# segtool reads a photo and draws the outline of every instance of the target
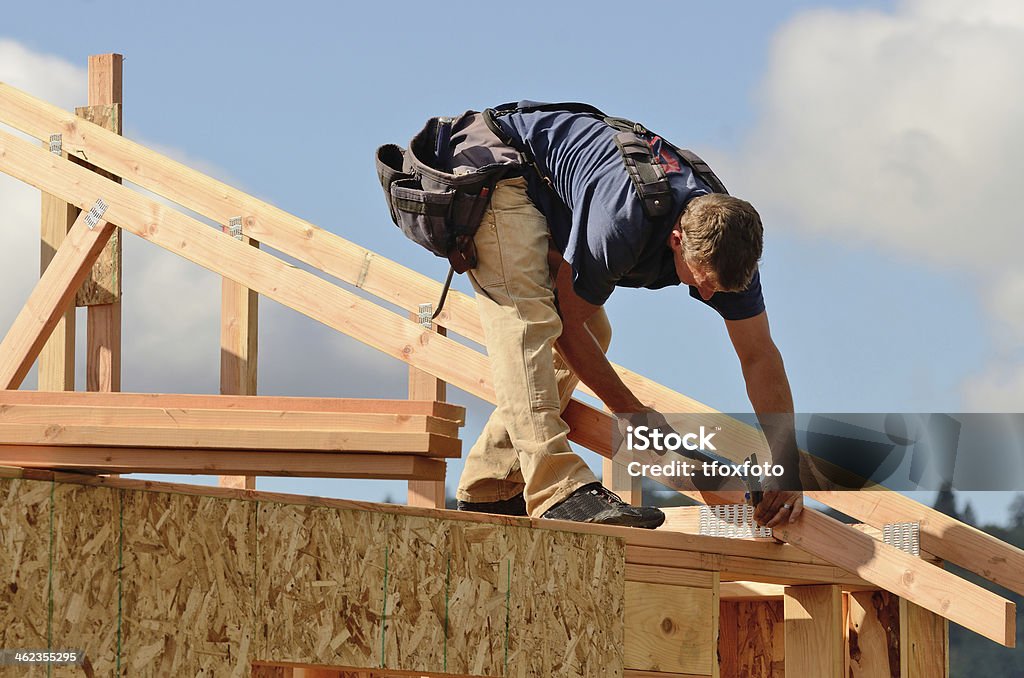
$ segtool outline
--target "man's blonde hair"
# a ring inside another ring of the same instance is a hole
[[[723,291],[741,291],[749,285],[762,253],[763,243],[763,227],[758,213],[750,203],[726,194],[714,193],[691,199],[680,218],[680,228],[686,236],[683,243],[683,254],[687,261],[710,266],[717,276],[719,285]]]

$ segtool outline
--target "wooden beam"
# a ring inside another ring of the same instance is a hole
[[[843,655],[844,621],[842,613],[841,590],[837,585],[820,586],[799,586],[786,588],[784,599],[785,629],[785,674],[792,676],[813,676],[817,678],[843,678],[845,664]]]
[[[83,212],[77,219],[15,320],[0,346],[0,388],[15,389],[20,386],[54,327],[58,324],[71,304],[79,286],[115,227],[102,220],[91,227],[87,224],[87,213]]]
[[[38,387],[39,391],[73,391],[75,387],[75,348],[76,322],[74,306],[70,306],[58,320],[39,354]],[[55,196],[43,193],[41,208],[41,259],[40,276],[45,273],[58,249],[64,241],[78,214],[78,209]]]
[[[832,491],[808,493],[812,497],[856,519],[882,530],[886,524],[900,522],[920,522],[921,550],[965,567],[1000,585],[1020,594],[1024,594],[1024,551],[970,526],[895,492],[875,491]]]
[[[784,585],[747,581],[721,582],[720,593],[722,600],[739,601],[774,600],[782,601],[784,592]]]
[[[268,476],[406,480],[411,479],[434,480],[444,475],[444,462],[418,455],[400,454],[373,454],[309,452],[262,452],[216,449],[105,448],[100,447],[0,445],[0,464],[28,468],[74,470],[101,473],[146,473],[259,475]]]
[[[408,398],[415,400],[427,400],[442,401],[446,400],[446,383],[442,380],[411,365],[409,371]],[[415,480],[408,482],[407,499],[407,504],[411,506],[420,506],[434,508],[445,508],[446,502],[446,478],[439,481],[427,482]],[[442,336],[446,335],[444,328],[440,328],[432,323],[428,323],[428,329],[438,332]],[[412,315],[410,319],[419,323],[418,313]]]
[[[829,554],[827,558],[841,567],[899,596],[915,602],[925,608],[1008,647],[1015,645],[1015,618],[1016,608],[1014,603],[926,562],[873,539],[868,535],[852,529],[825,515],[812,511],[805,511],[803,518],[796,523],[777,526],[773,533],[792,544],[799,545],[812,543]]]
[[[86,384],[89,391],[121,391],[121,301],[119,296],[121,276],[120,240],[118,236],[110,245],[103,266],[96,270],[97,283],[112,293],[116,297],[110,303],[90,305],[87,312]],[[122,118],[120,107],[123,102],[123,57],[119,54],[90,55],[88,62],[88,103],[90,107],[116,105],[118,113],[110,122],[113,134],[119,135]]]
[[[89,393],[83,392],[45,393],[0,390],[0,405],[21,405],[193,409],[217,409],[232,412],[243,411],[318,412],[381,414],[404,416],[423,415],[446,420],[461,426],[464,421],[464,408],[449,403],[388,399],[368,399],[268,396],[234,396],[183,394],[139,393]]]
[[[120,406],[34,405],[4,403],[0,394],[0,423],[45,424],[103,426],[128,426],[185,428],[250,428],[264,430],[322,430],[403,433],[434,433],[453,438],[458,437],[458,425],[454,422],[426,415],[387,414],[383,413],[311,412],[280,410],[247,410],[216,408],[129,407]]]
[[[56,445],[188,449],[285,450],[348,453],[418,454],[433,457],[459,457],[461,441],[437,434],[322,430],[282,430],[247,428],[160,427],[96,425],[67,425],[59,423],[0,423],[0,444],[52,446]]]
[[[787,585],[820,584],[835,584],[860,588],[872,586],[868,582],[833,566],[797,563],[738,555],[705,553],[697,551],[686,551],[629,545],[627,541],[626,554],[627,562],[641,565],[700,570],[719,572],[722,581],[735,580],[750,580]]]
[[[253,396],[257,394],[258,336],[258,294],[228,278],[222,278],[221,328],[221,374],[220,393],[226,395]],[[218,476],[220,486],[256,489],[256,476]],[[258,248],[259,243],[240,232],[236,235],[231,232],[231,224],[222,227],[222,231],[251,246]],[[238,228],[241,229],[243,220],[239,218]]]

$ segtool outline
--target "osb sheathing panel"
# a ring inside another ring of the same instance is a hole
[[[187,675],[246,676],[252,651],[254,616],[254,505],[250,502],[173,494],[124,491],[123,612],[122,675]]]
[[[502,676],[622,676],[623,541],[594,535],[313,506],[56,484],[53,488],[55,537],[54,594],[54,647],[84,647],[98,675],[112,675],[117,657],[118,541],[123,510],[123,554],[120,655],[122,675],[245,675],[254,659]],[[46,647],[51,482],[1,479],[0,558],[5,587],[0,597],[0,635],[4,647]],[[71,670],[53,675],[83,675]]]
[[[0,647],[26,649],[83,650],[95,675],[110,675],[115,671],[117,630],[117,574],[111,558],[116,552],[118,534],[110,520],[118,499],[118,492],[113,490],[33,481],[11,480],[2,485],[4,500],[0,515],[0,564],[3,569],[3,593],[0,597]],[[48,675],[44,666],[8,668],[3,675]],[[76,667],[53,667],[52,676],[82,676],[84,670]],[[52,616],[49,611],[52,546]],[[25,556],[31,554],[38,558],[36,562],[25,561]]]
[[[46,649],[48,639],[48,606],[51,485],[47,483],[5,480],[0,484],[2,501],[0,508],[0,574],[2,581],[0,592],[0,647],[10,649]],[[0,669],[4,675],[26,675],[17,669]],[[46,675],[44,671],[35,675]]]
[[[624,547],[620,540],[571,533],[545,532],[523,528],[301,506],[261,504],[259,516],[260,571],[268,576],[257,581],[257,601],[265,601],[266,610],[256,609],[266,625],[266,660],[357,665],[494,676],[620,676],[624,577]]]

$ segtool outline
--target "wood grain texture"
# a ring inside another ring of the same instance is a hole
[[[901,678],[949,678],[949,647],[948,622],[941,617],[901,598],[899,605],[900,615],[900,662]]]
[[[786,588],[784,599],[785,631],[785,674],[792,676],[813,676],[817,678],[843,678],[844,668],[843,644],[845,625],[842,613],[841,589],[837,586],[798,586]]]
[[[102,393],[70,392],[50,393],[23,391],[0,390],[0,405],[32,405],[98,407],[136,407],[166,409],[218,409],[229,413],[256,410],[295,413],[319,412],[324,413],[354,413],[408,415],[425,415],[454,422],[461,426],[464,421],[465,408],[452,404],[422,401],[378,399],[298,397],[262,396],[236,396],[148,393]]]
[[[48,423],[0,423],[0,445],[85,446],[186,449],[284,450],[305,451],[412,454],[436,457],[456,457],[460,456],[461,440],[432,433],[406,433],[349,431],[333,429],[282,430],[251,428],[162,427],[127,425],[87,425]]]
[[[630,669],[674,673],[685,673],[711,675],[715,656],[715,607],[718,601],[713,589],[695,588],[626,581],[626,598],[624,667]]]
[[[846,664],[845,675],[851,678],[900,678],[900,607],[898,598],[885,591],[863,591],[844,594],[846,611],[846,649],[844,653]]]
[[[121,245],[119,236],[109,244],[92,274],[98,288],[106,291],[107,299],[95,299],[98,303],[89,306],[87,310],[86,363],[86,388],[91,391],[114,392],[121,390],[122,329],[121,288]],[[94,107],[111,106],[114,113],[108,118],[100,117],[100,121],[110,125],[110,133],[119,137],[123,120],[121,106],[123,102],[123,56],[118,54],[90,55],[88,62],[88,117],[100,113]],[[120,183],[118,175],[111,173],[104,176],[112,183]]]
[[[151,491],[154,485],[118,479],[63,484],[53,480],[0,479],[0,567],[6,583],[0,591],[0,635],[13,647],[46,646],[51,513],[58,546],[54,601],[67,640],[83,644],[104,660],[97,675],[110,675],[118,647],[111,633],[120,629],[122,673],[131,676],[205,675],[248,676],[252,659],[294,663],[293,672],[327,666],[382,666],[385,675],[562,676],[585,678],[616,678],[622,675],[623,555],[621,539],[474,520],[450,520],[406,514],[311,503],[268,501],[265,494],[207,487],[213,494]],[[122,594],[119,618],[116,592],[119,577]],[[123,560],[110,542],[123,543]]]
[[[69,307],[55,325],[39,354],[38,363],[38,388],[42,391],[70,391],[75,389],[75,352],[76,320],[73,306]],[[44,273],[78,216],[77,208],[54,196],[43,193],[41,208],[41,262],[40,275]]]
[[[838,565],[895,594],[1008,647],[1015,646],[1016,607],[1014,603],[920,559],[893,548],[820,513],[807,511],[799,522],[776,527],[775,534],[793,545],[812,543]]]
[[[0,465],[94,473],[156,473],[254,475],[289,477],[309,477],[433,481],[444,477],[444,461],[418,455],[396,454],[373,454],[289,451],[281,452],[195,449],[113,448],[70,446],[32,446],[0,445]]]
[[[446,382],[411,365],[409,369],[408,397],[413,400],[425,400],[442,401],[446,400],[447,392]],[[445,478],[438,481],[412,481],[408,482],[407,504],[411,506],[421,506],[435,508],[445,508],[446,496]],[[430,328],[442,335],[446,334],[444,329],[432,324]],[[418,322],[418,314],[413,314],[410,319]]]

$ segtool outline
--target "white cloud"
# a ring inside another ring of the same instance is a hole
[[[56,56],[37,53],[30,50],[10,39],[0,39],[0,82],[4,82],[55,105],[72,111],[75,106],[83,106],[87,96],[87,70],[83,67],[76,66]]]
[[[980,0],[976,2],[917,0],[900,3],[893,12],[816,10],[800,14],[776,35],[759,95],[759,119],[729,174],[745,185],[742,193],[771,214],[773,222],[804,232],[874,245],[910,258],[946,268],[980,281],[980,290],[1000,290],[987,304],[995,332],[1013,328],[1017,340],[1024,338],[1024,279],[1018,275],[1024,242],[1019,183],[1024,174],[1024,5],[1012,0]],[[970,407],[1004,398],[1003,405],[1024,408],[1024,389],[1012,389],[982,377],[966,390]],[[991,374],[1004,374],[1013,352],[1008,344],[991,367]]]

